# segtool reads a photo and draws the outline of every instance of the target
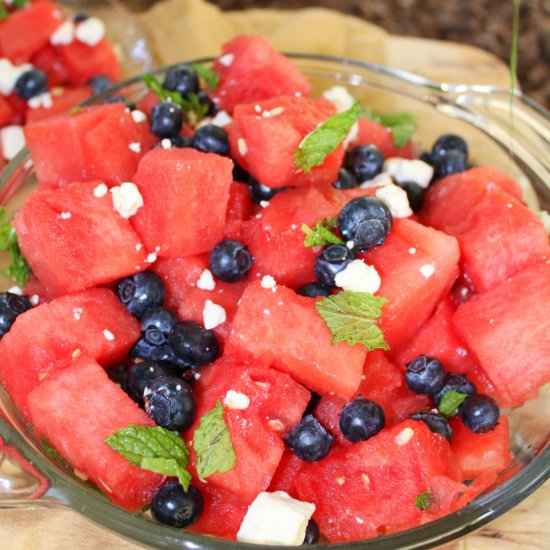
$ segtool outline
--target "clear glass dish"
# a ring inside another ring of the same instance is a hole
[[[355,97],[376,110],[407,110],[415,114],[419,122],[418,139],[428,147],[441,132],[452,131],[463,135],[469,140],[473,163],[490,163],[504,170],[524,185],[526,201],[534,208],[550,210],[550,115],[519,92],[514,93],[514,109],[510,112],[510,91],[497,88],[434,83],[417,76],[383,67],[350,60],[317,55],[289,54],[312,82],[316,95],[337,83],[346,86]],[[69,507],[98,524],[142,545],[154,548],[231,550],[244,545],[173,529],[155,522],[146,515],[130,514],[115,506],[96,490],[78,478],[66,464],[47,453],[28,425],[23,421],[4,390],[0,386],[0,508],[27,507]],[[461,537],[508,511],[539,487],[550,475],[550,389],[547,384],[538,398],[506,413],[510,419],[512,428],[511,449],[515,456],[513,463],[496,484],[462,510],[421,527],[371,540],[331,545],[335,549],[363,549],[428,548]],[[9,215],[13,214],[36,184],[27,152],[23,150],[0,176],[0,204],[6,205]],[[136,101],[146,91],[140,77],[135,77],[108,92],[94,98],[87,103],[100,102],[111,93],[123,94]],[[2,281],[4,289],[12,285],[7,281]],[[196,61],[210,63],[211,58]],[[157,71],[162,79],[163,69]]]

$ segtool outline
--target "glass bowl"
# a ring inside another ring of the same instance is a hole
[[[337,84],[344,85],[360,101],[378,111],[406,110],[415,114],[419,122],[418,139],[427,147],[442,133],[451,131],[463,135],[469,142],[473,163],[491,163],[517,179],[523,185],[525,199],[533,209],[550,209],[550,115],[519,92],[483,86],[452,85],[431,82],[421,77],[383,67],[345,59],[317,55],[289,54],[313,85],[315,95]],[[201,549],[226,550],[239,548],[245,545],[173,529],[155,522],[147,515],[131,514],[115,506],[95,489],[78,478],[69,466],[48,452],[20,416],[4,390],[0,386],[0,508],[17,507],[68,507],[100,525],[144,546],[156,548],[197,550]],[[420,527],[370,540],[330,545],[335,549],[363,549],[428,548],[458,538],[500,516],[524,499],[550,476],[550,389],[547,384],[537,399],[506,412],[512,427],[511,448],[515,457],[509,469],[501,475],[496,483],[462,510]],[[32,164],[26,151],[22,151],[0,176],[0,201],[12,215],[36,184],[32,172]],[[100,102],[112,93],[123,94],[135,101],[147,91],[140,77],[135,77],[86,103]],[[213,59],[200,59],[196,62],[211,63]],[[6,289],[12,283],[1,281]],[[160,78],[166,69],[159,69]]]

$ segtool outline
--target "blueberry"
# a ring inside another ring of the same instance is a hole
[[[9,292],[2,292],[0,295],[0,338],[8,332],[18,316],[22,313],[32,308],[32,304],[26,296],[22,296]]]
[[[359,183],[370,180],[382,172],[384,161],[384,156],[378,148],[373,145],[358,145],[352,149],[346,154],[345,163],[345,167],[349,170]]]
[[[353,261],[356,257],[355,253],[346,246],[338,244],[326,246],[317,257],[314,266],[314,273],[320,283],[328,287],[335,287],[335,276],[340,272],[345,269],[347,265]]]
[[[320,535],[320,531],[319,527],[316,522],[312,519],[310,519],[307,525],[304,540],[302,544],[307,545],[317,544],[319,540]]]
[[[233,180],[243,183],[249,183],[250,179],[253,179],[251,175],[238,164],[235,161],[233,167],[232,176]]]
[[[218,243],[212,250],[210,254],[209,265],[212,272],[217,278],[225,282],[232,282],[240,280],[246,276],[250,269],[254,259],[245,245],[238,241],[233,239],[227,239]]]
[[[179,528],[189,527],[196,522],[202,513],[204,506],[203,497],[197,488],[190,484],[186,493],[182,486],[177,482],[169,482],[157,489],[153,497],[151,505],[151,513],[156,520],[162,523]]]
[[[220,355],[220,347],[215,333],[210,330],[206,329],[198,323],[191,321],[183,321],[178,323],[173,327],[169,337],[169,344],[179,358],[193,365],[199,366],[213,362]]]
[[[76,23],[82,22],[88,19],[89,19],[90,16],[88,14],[84,13],[76,13],[73,17],[73,21]]]
[[[457,135],[453,134],[444,134],[437,139],[432,148],[432,154],[434,158],[435,158],[452,150],[459,151],[463,153],[465,157],[468,157],[468,153],[469,153],[467,144],[463,138]]]
[[[181,378],[174,376],[161,376],[156,378],[146,385],[143,394],[145,410],[150,417],[160,426],[169,430],[180,432],[186,431],[194,422],[196,414],[196,403],[190,386]]]
[[[295,292],[300,295],[312,298],[320,296],[330,296],[331,294],[330,288],[320,283],[316,282],[310,282],[312,283],[307,283],[301,287]]]
[[[214,153],[225,156],[229,154],[230,147],[227,132],[222,128],[218,126],[210,124],[206,124],[197,129],[192,140],[192,146],[197,150],[208,153]]]
[[[128,369],[126,381],[125,390],[128,394],[140,407],[144,406],[143,394],[146,386],[155,379],[162,376],[172,375],[176,375],[179,369],[171,363],[163,362],[144,361],[144,362],[133,364]]]
[[[215,116],[219,111],[219,106],[215,103],[207,92],[203,90],[200,90],[197,95],[200,103],[204,105],[208,106],[207,116]]]
[[[343,408],[340,415],[339,425],[343,435],[351,442],[355,442],[367,440],[375,435],[385,427],[385,416],[381,407],[375,402],[359,396],[351,402],[346,404]]]
[[[423,421],[433,433],[443,435],[450,443],[453,434],[452,429],[447,420],[442,416],[436,413],[426,412],[418,412],[409,416],[412,420]]]
[[[311,397],[302,416],[313,414],[317,406],[320,402],[322,398],[323,397],[319,394],[315,392],[310,390]]]
[[[107,368],[106,372],[110,380],[118,384],[124,391],[127,385],[128,370],[129,370],[127,365],[115,365]]]
[[[389,209],[383,201],[373,197],[363,196],[352,200],[343,207],[338,216],[338,227],[341,234],[346,241],[353,241],[355,249],[362,251],[366,250],[370,248],[382,245],[393,224],[393,218]]]
[[[433,158],[431,153],[427,151],[423,151],[420,156],[420,159],[428,164],[433,165]]]
[[[128,311],[138,318],[142,317],[148,309],[162,305],[165,299],[165,288],[162,279],[156,274],[149,271],[145,271],[122,279],[118,284],[117,289],[119,298]]]
[[[485,433],[494,429],[498,423],[500,412],[499,406],[493,398],[485,395],[478,394],[470,397],[463,404],[461,410],[461,416],[464,423],[467,428],[476,433]]]
[[[168,337],[173,327],[179,320],[176,314],[170,310],[162,307],[154,307],[145,312],[141,319],[140,326],[143,338],[148,342],[157,346],[168,343]]]
[[[466,376],[454,373],[449,373],[446,378],[442,387],[433,396],[434,403],[438,406],[444,394],[451,390],[468,395],[473,395],[477,393],[475,386],[468,380]],[[462,407],[458,408],[460,413]]]
[[[263,201],[268,201],[276,195],[286,190],[290,189],[290,187],[271,188],[261,183],[251,176],[249,175],[248,179],[247,179],[251,195],[253,201],[258,204]]]
[[[330,449],[333,438],[321,424],[313,415],[310,414],[303,417],[301,421],[286,437],[286,441],[294,453],[302,460],[309,462],[316,462],[326,456]]]
[[[445,370],[441,362],[436,358],[424,355],[420,355],[406,364],[407,370],[405,374],[405,380],[407,385],[413,392],[428,395],[433,395],[442,389],[445,383]]]
[[[125,107],[130,110],[134,110],[136,109],[136,105],[126,97],[115,95],[114,95],[105,99],[104,103],[108,104],[117,103],[124,103]]]
[[[332,183],[332,186],[337,189],[349,189],[356,188],[358,185],[357,181],[352,173],[344,168],[339,168],[338,179]]]
[[[463,152],[459,150],[450,150],[442,154],[441,154],[434,158],[434,175],[435,179],[439,179],[449,175],[466,171],[468,167],[467,159]]]
[[[166,343],[158,345],[152,344],[143,337],[141,337],[134,345],[130,351],[130,356],[142,359],[146,361],[153,361],[168,362],[177,365],[183,369],[188,369],[196,366],[177,356],[172,348]]]
[[[425,190],[419,185],[415,182],[411,181],[406,181],[402,182],[398,182],[398,186],[405,190],[408,200],[410,206],[413,212],[417,212],[421,208],[424,201]]]
[[[184,117],[183,109],[179,105],[169,101],[164,101],[154,106],[151,112],[150,121],[150,129],[153,134],[160,138],[172,138],[177,136],[182,128]]]
[[[184,64],[168,69],[163,84],[163,88],[170,91],[177,92],[183,96],[186,96],[191,93],[196,94],[199,90],[199,80],[196,72],[192,68]]]
[[[87,84],[91,87],[93,95],[98,94],[106,90],[115,84],[107,77],[103,75],[98,75],[93,77],[89,80]]]
[[[23,73],[17,80],[14,87],[14,93],[20,98],[24,100],[28,100],[47,91],[47,76],[45,72],[39,69],[33,68]]]

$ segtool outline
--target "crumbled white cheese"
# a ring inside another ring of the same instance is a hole
[[[171,149],[172,145],[172,143],[170,139],[169,138],[165,138],[161,140],[161,147],[166,150]]]
[[[363,260],[357,259],[349,263],[343,270],[336,274],[335,279],[335,284],[344,290],[360,292],[368,292],[372,294],[376,293],[379,289],[381,284],[381,279],[376,269],[372,266],[367,265]]]
[[[250,400],[248,396],[242,393],[232,390],[228,390],[225,396],[223,403],[228,409],[237,410],[243,410],[249,407],[250,403]]]
[[[388,173],[393,179],[399,183],[408,182],[413,182],[425,189],[428,187],[432,179],[434,170],[430,164],[418,159],[390,158],[385,161],[384,166],[384,172]]]
[[[248,151],[248,147],[245,140],[243,138],[239,138],[237,142],[238,150],[239,154],[242,156],[246,156],[246,155]]]
[[[333,104],[334,104],[337,109],[339,113],[344,111],[352,107],[354,103],[354,99],[346,88],[342,86],[337,85],[323,92],[323,97]]]
[[[135,247],[136,251],[140,251],[141,250],[143,246],[142,243],[137,243]]]
[[[411,247],[410,249],[409,247],[409,251],[408,249],[409,254],[414,255],[416,254],[416,249],[415,247]]]
[[[108,190],[108,186],[104,183],[100,183],[99,185],[95,187],[93,193],[95,197],[99,198],[103,197],[107,194]]]
[[[82,308],[76,307],[78,308],[73,308],[73,316],[75,320],[79,320],[81,319],[81,315],[83,312],[83,308]]]
[[[89,17],[89,18],[81,22],[76,26],[75,33],[76,39],[89,46],[95,46],[104,38],[106,30],[103,22],[99,18],[93,17]]]
[[[23,291],[21,287],[17,286],[11,286],[7,291],[7,292],[21,296],[22,294],[23,296]]]
[[[304,539],[307,525],[315,510],[315,504],[300,501],[291,497],[285,491],[278,491],[271,493],[261,491],[249,507],[237,534],[237,541],[258,544],[297,546],[302,544]]]
[[[32,64],[23,64],[15,67],[8,58],[0,58],[0,92],[4,95],[11,95],[17,81],[22,74],[32,69],[33,68]]]
[[[28,106],[32,109],[44,108],[45,109],[50,109],[53,105],[51,94],[47,92],[37,95],[32,98],[27,102]]]
[[[224,323],[227,318],[225,309],[221,306],[217,304],[210,300],[206,300],[204,305],[203,312],[203,323],[205,328],[209,330],[214,328]]]
[[[104,338],[109,341],[113,341],[115,340],[115,336],[114,335],[110,330],[106,329],[104,329],[103,332]]]
[[[0,144],[4,159],[10,161],[25,147],[25,139],[22,126],[17,125],[10,125],[0,129]]]
[[[409,427],[408,427],[406,428],[405,428],[396,435],[395,440],[397,444],[401,446],[406,444],[411,440],[414,435],[414,431]]]
[[[220,111],[211,119],[210,123],[219,127],[223,127],[229,124],[233,121],[232,117],[225,111]]]
[[[136,153],[141,153],[141,143],[139,142],[132,142],[134,143],[130,143],[129,148],[132,151]]]
[[[112,194],[113,207],[122,217],[127,219],[136,214],[137,210],[144,204],[142,195],[135,183],[129,182],[124,182],[119,186],[114,187],[110,190]]]
[[[261,282],[260,281],[260,286],[265,289],[270,289],[275,287],[276,285],[276,280],[270,275],[265,275],[264,277],[263,275]]]
[[[270,315],[270,310],[268,309],[264,309],[263,311],[264,315]]]
[[[35,306],[40,302],[40,296],[37,294],[32,294],[29,299],[32,305]]]
[[[73,215],[69,212],[62,212],[60,215],[61,219],[66,220],[70,219],[72,216]]]
[[[262,113],[262,117],[267,118],[277,116],[283,113],[285,109],[281,105],[270,110],[264,110]]]
[[[155,252],[151,252],[153,253],[149,253],[146,259],[146,262],[150,264],[156,262],[157,258],[157,253]]]
[[[72,20],[67,20],[60,25],[51,35],[49,40],[51,45],[68,45],[72,43],[74,39],[75,33],[75,26]]]
[[[431,264],[426,264],[422,266],[421,265],[420,271],[423,276],[427,279],[428,279],[434,274],[435,270],[435,266]]]
[[[348,240],[346,243],[346,247],[351,250],[354,248],[355,244],[353,240]]]
[[[233,62],[235,57],[233,53],[229,53],[219,57],[218,60],[220,64],[226,67],[229,67]]]
[[[388,206],[393,217],[398,218],[404,218],[412,215],[413,211],[410,207],[406,191],[397,185],[388,185],[376,190],[375,196],[381,200]]]
[[[135,109],[131,111],[131,115],[134,122],[138,123],[145,122],[147,119],[147,115],[139,109]]]
[[[270,203],[268,202],[270,201],[262,200],[261,199],[260,203],[259,203],[262,208],[264,208],[268,207]]]
[[[390,176],[386,173],[382,172],[370,180],[363,182],[359,185],[360,188],[381,187],[393,185],[393,181]]]
[[[204,269],[201,274],[197,281],[196,286],[200,289],[206,290],[210,290],[210,291],[215,289],[216,284],[211,271],[208,269]]]

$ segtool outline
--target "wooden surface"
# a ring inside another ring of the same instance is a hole
[[[438,81],[489,84],[508,86],[508,69],[492,55],[469,46],[405,37],[389,37],[384,31],[365,22],[316,8],[292,14],[254,10],[250,13],[221,14],[214,6],[204,4],[199,0],[166,0],[140,19],[149,32],[157,61],[161,63],[173,62],[201,55],[216,54],[221,43],[240,32],[261,32],[267,35],[278,48],[296,51],[309,51],[348,56],[373,62],[377,62],[414,72]],[[140,547],[126,541],[70,511],[60,510],[0,510],[0,550],[135,550]],[[513,510],[481,530],[459,541],[445,546],[453,550],[532,550],[550,547],[550,484],[547,484]]]

